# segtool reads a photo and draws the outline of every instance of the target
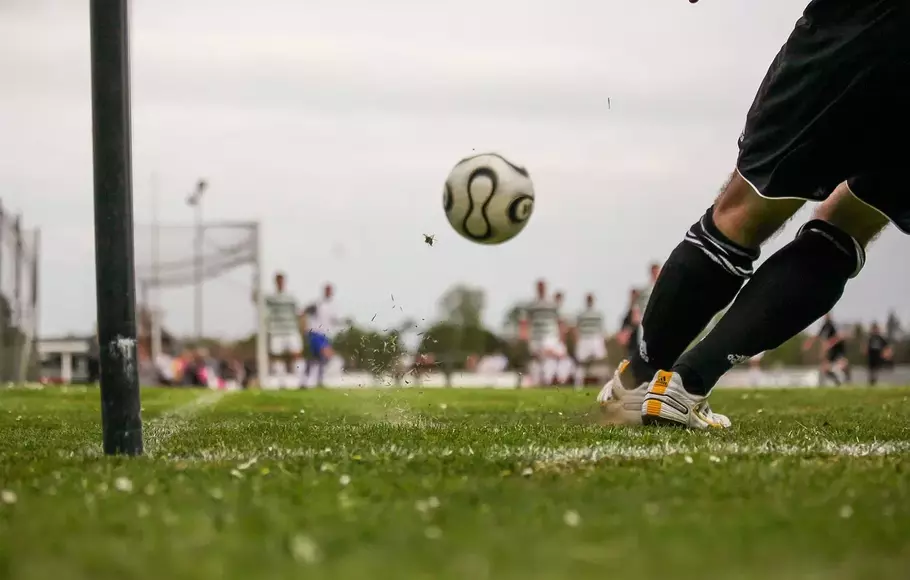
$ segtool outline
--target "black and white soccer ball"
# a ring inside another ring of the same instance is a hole
[[[481,244],[500,244],[513,238],[524,229],[533,211],[535,194],[532,182],[527,170],[496,153],[487,153],[466,158],[456,164],[452,169],[445,183],[443,199],[445,213],[452,227],[465,238]]]

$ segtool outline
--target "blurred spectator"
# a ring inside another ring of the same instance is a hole
[[[622,346],[626,347],[627,357],[631,358],[639,349],[641,314],[639,307],[639,303],[641,298],[641,292],[637,289],[633,287],[630,291],[629,304],[628,309],[622,321],[620,330],[617,336],[617,340]]]
[[[867,359],[868,378],[870,386],[878,383],[880,374],[889,364],[892,359],[891,347],[887,338],[883,335],[877,322],[872,323],[866,343],[863,348],[864,353]]]
[[[178,365],[175,365],[174,357],[172,357],[166,353],[162,352],[156,358],[154,362],[154,367],[156,379],[159,384],[166,386],[172,386],[176,384]]]

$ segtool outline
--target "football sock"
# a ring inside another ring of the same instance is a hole
[[[865,260],[864,250],[852,237],[829,223],[814,219],[803,226],[794,241],[778,251],[763,264],[739,294],[730,308],[707,336],[679,359],[672,369],[680,374],[688,392],[705,396],[724,373],[733,366],[763,351],[776,348],[831,310],[840,298],[848,280],[859,272]]]
[[[742,247],[728,239],[713,223],[713,205],[699,221],[692,225],[682,242],[675,248],[662,268],[644,313],[642,324],[642,338],[639,350],[630,361],[630,368],[636,384],[650,381],[657,370],[668,370],[715,315],[731,302],[745,281],[752,273],[752,265],[759,255],[759,251]]]

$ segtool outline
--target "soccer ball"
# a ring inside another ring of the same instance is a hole
[[[452,227],[465,238],[481,244],[500,244],[511,239],[523,230],[532,213],[534,202],[534,192],[533,185],[527,170],[494,153],[473,156],[462,160],[455,165],[446,180],[443,196],[444,211]]]

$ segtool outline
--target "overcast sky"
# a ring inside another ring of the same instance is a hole
[[[460,0],[456,3],[413,0],[145,0],[132,3],[134,205],[138,224],[151,222],[153,175],[157,175],[160,219],[185,224],[193,217],[183,201],[200,176],[210,181],[204,212],[211,219],[260,221],[267,282],[276,268],[287,272],[290,289],[304,301],[315,297],[324,281],[336,284],[338,311],[384,327],[407,316],[432,320],[440,293],[457,281],[484,287],[488,295],[487,319],[498,327],[507,306],[529,295],[538,276],[566,292],[569,307],[579,308],[584,293],[593,290],[615,326],[630,285],[645,283],[648,261],[665,257],[709,204],[732,167],[745,113],[768,64],[800,15],[803,3],[792,0],[707,0],[694,6],[683,0]],[[91,332],[95,317],[88,0],[0,0],[0,200],[43,233],[41,331],[47,335]],[[441,203],[442,182],[453,163],[469,153],[495,149],[529,168],[538,194],[535,213],[522,235],[500,247],[480,247],[458,237],[447,225]],[[841,318],[883,319],[890,306],[910,320],[910,276],[906,268],[907,238],[890,231],[875,245],[862,278],[852,282],[836,312]],[[249,269],[207,284],[205,324],[208,334],[238,335],[253,329]],[[181,333],[192,332],[192,294],[170,292],[162,297],[169,327]],[[150,253],[147,231],[137,226],[139,262]],[[190,252],[191,237],[175,233],[168,246]],[[423,244],[424,233],[438,237],[434,247]],[[792,227],[770,249],[792,238]]]

